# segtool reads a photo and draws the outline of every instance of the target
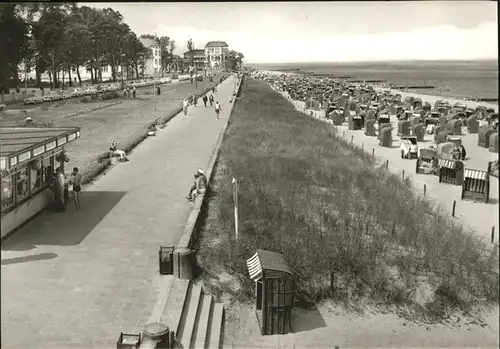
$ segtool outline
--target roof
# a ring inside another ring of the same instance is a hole
[[[209,41],[205,46],[205,48],[210,47],[229,47],[227,43],[224,41]]]
[[[259,248],[251,258],[247,260],[247,266],[249,273],[251,279],[256,280],[261,278],[265,272],[265,270],[271,270],[285,273],[291,275],[293,274],[284,257],[282,254],[265,250],[260,250]]]
[[[25,152],[61,138],[78,132],[78,134],[75,138],[79,136],[80,127],[49,127],[45,128],[35,127],[0,127],[0,156],[5,157],[10,157]]]
[[[188,51],[184,52],[184,58],[188,57],[192,55],[193,56],[205,56],[205,51],[202,49],[195,49],[197,50]]]
[[[159,46],[159,40],[155,39],[144,38],[140,37],[139,40],[146,48],[150,48],[154,46]]]
[[[486,171],[470,169],[465,169],[464,176],[464,178],[468,178],[482,180],[486,180],[490,178],[488,178],[488,174]]]

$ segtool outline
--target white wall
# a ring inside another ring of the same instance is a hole
[[[48,206],[52,200],[52,192],[49,187],[32,198],[25,202],[6,214],[1,216],[1,238],[9,234],[14,230],[38,213],[40,212]]]

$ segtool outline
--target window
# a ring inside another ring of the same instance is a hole
[[[11,174],[10,176],[2,177],[1,182],[1,209],[4,210],[12,206],[14,202],[13,189],[13,177]]]
[[[107,65],[102,67],[101,66],[101,71],[104,72],[108,72],[108,66]]]
[[[41,162],[41,160],[36,160],[32,162],[31,162],[29,167],[30,169],[31,189],[31,193],[35,193],[37,191],[42,188],[43,182],[43,168]]]
[[[21,201],[29,195],[29,187],[28,182],[29,178],[28,169],[29,168],[25,167],[15,174],[16,188],[16,202],[20,202]]]
[[[43,174],[44,185],[47,186],[51,185],[53,181],[53,175],[54,171],[53,164],[53,156],[52,156],[45,158],[42,160],[42,164]]]

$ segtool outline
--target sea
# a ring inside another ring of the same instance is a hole
[[[260,70],[274,70],[328,77],[340,78],[350,80],[362,80],[386,86],[392,85],[402,87],[408,87],[408,91],[432,95],[452,97],[461,99],[465,98],[483,100],[498,104],[498,59],[477,61],[408,61],[386,62],[340,63],[286,63],[248,64]]]

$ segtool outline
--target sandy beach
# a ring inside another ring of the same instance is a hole
[[[261,336],[253,308],[251,304],[233,303],[226,299],[227,315],[224,344],[225,348],[254,347],[282,347],[293,348],[297,347],[332,348],[337,345],[341,347],[433,347],[447,348],[470,347],[495,348],[499,346],[498,335],[499,325],[498,320],[499,306],[480,309],[480,318],[459,313],[452,314],[441,323],[418,323],[406,320],[394,312],[367,307],[362,314],[347,310],[330,301],[317,305],[311,310],[294,308],[292,318],[293,333],[280,336]],[[491,204],[469,202],[460,200],[460,187],[439,183],[436,176],[415,175],[415,161],[402,159],[399,155],[399,138],[395,134],[392,148],[379,147],[377,138],[365,136],[363,130],[355,131],[347,131],[347,125],[337,126],[339,132],[347,141],[351,140],[369,152],[375,149],[377,161],[380,165],[388,159],[390,172],[401,174],[403,169],[412,179],[416,192],[422,194],[423,183],[427,185],[427,198],[441,205],[442,209],[450,211],[453,200],[458,200],[456,219],[487,241],[493,224],[498,232],[498,179],[492,177]],[[483,165],[488,160],[498,159],[498,155],[477,146],[477,134],[466,134],[462,138],[471,158],[464,163],[466,167],[485,169]],[[291,100],[286,92],[279,92],[286,98],[300,111],[311,117],[311,110],[306,109],[304,102]],[[312,110],[312,117],[333,126],[331,120],[324,119],[324,112]],[[425,143],[432,142],[431,136],[426,135]],[[498,237],[494,243],[488,246],[498,247]],[[436,96],[431,96],[433,101],[443,98]],[[392,122],[398,123],[394,115]]]
[[[404,172],[411,180],[416,192],[423,195],[424,184],[427,189],[426,198],[441,206],[442,211],[451,213],[454,201],[456,201],[455,222],[472,231],[486,241],[491,241],[491,231],[495,231],[494,243],[498,245],[499,219],[499,183],[498,178],[490,177],[490,200],[488,204],[470,201],[461,200],[461,186],[451,185],[440,183],[437,176],[415,174],[415,160],[401,159],[399,151],[400,138],[397,134],[397,120],[394,114],[390,119],[393,126],[393,144],[392,148],[381,147],[377,138],[364,135],[364,130],[349,131],[346,123],[336,127],[340,135],[344,136],[347,141],[351,141],[371,153],[374,148],[376,160],[379,165],[389,161],[389,170],[395,174],[400,175]],[[488,162],[498,160],[498,154],[477,146],[477,134],[469,134],[463,129],[462,141],[467,151],[467,158],[464,162],[464,167],[474,169],[486,171]],[[298,110],[310,115],[311,110],[306,109],[304,102],[290,100]],[[313,111],[313,117],[333,125],[332,121],[324,119],[324,111]],[[433,136],[425,134],[423,144],[433,144]],[[289,98],[288,93],[280,92],[284,97]],[[437,96],[431,96],[436,100],[442,99]],[[419,98],[423,95],[416,94]]]
[[[434,103],[439,100],[443,100],[447,101],[452,105],[458,102],[464,104],[469,108],[474,109],[479,106],[483,106],[487,108],[491,108],[498,112],[499,105],[497,104],[485,102],[481,102],[462,100],[454,98],[442,96],[433,95],[425,94],[420,93],[406,92],[399,90],[391,89],[380,87],[374,87],[375,91],[380,92],[386,91],[390,90],[392,94],[400,94],[403,98],[409,97],[420,98],[423,102],[427,102],[434,106]]]

